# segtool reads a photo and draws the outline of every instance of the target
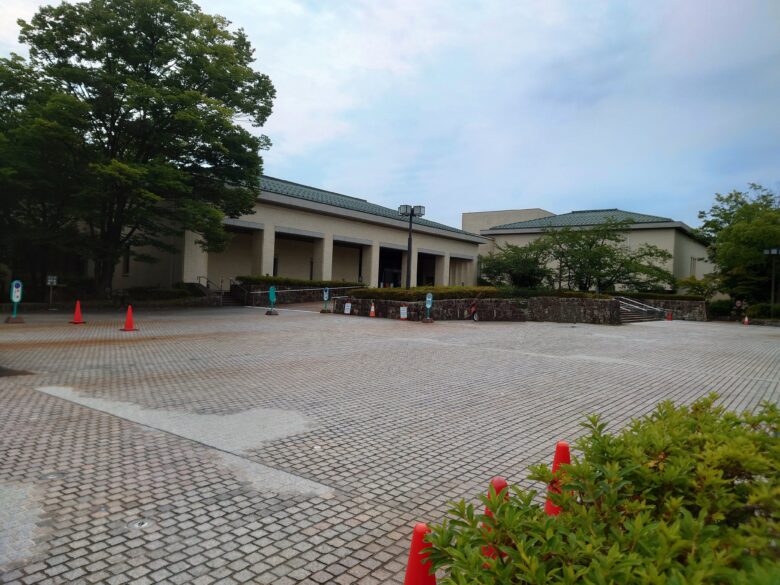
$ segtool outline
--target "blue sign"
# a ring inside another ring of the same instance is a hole
[[[22,282],[18,280],[14,280],[11,284],[10,297],[13,304],[12,314],[12,318],[16,319],[18,303],[21,302],[22,298],[23,287]]]
[[[432,293],[428,292],[425,299],[425,304],[426,308],[430,309],[432,306],[433,301],[433,297]]]
[[[323,290],[323,297],[324,301],[328,301],[329,299],[329,289],[330,288],[326,287]]]
[[[271,286],[268,293],[269,299],[269,301],[272,307],[275,306],[276,300],[276,290],[275,286]]]

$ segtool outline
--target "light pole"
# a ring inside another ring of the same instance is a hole
[[[412,246],[412,222],[414,217],[422,217],[425,213],[425,206],[400,205],[398,211],[401,216],[409,218],[408,237],[407,263],[406,278],[406,288],[409,289],[411,282]]]
[[[780,248],[774,248],[770,249],[766,249],[762,252],[771,257],[772,267],[771,279],[770,314],[770,318],[774,318],[775,292],[776,288],[775,283],[775,272],[776,260],[780,252]]]

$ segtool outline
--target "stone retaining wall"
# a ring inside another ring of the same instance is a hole
[[[511,299],[479,299],[478,304],[478,315],[480,321],[525,321],[525,314],[518,302]],[[381,318],[400,319],[400,306],[407,306],[408,320],[413,321],[419,321],[424,318],[426,313],[424,302],[411,302],[380,300],[374,300],[376,316]],[[438,301],[434,300],[430,316],[435,320],[463,320],[469,318],[467,312],[474,299],[447,299]],[[361,316],[368,316],[370,311],[371,299],[351,299],[352,307],[352,313]],[[345,302],[350,300],[346,298],[337,298],[333,305],[335,313],[343,314]]]
[[[704,301],[678,300],[638,299],[637,299],[638,302],[672,312],[673,319],[678,320],[703,321],[707,321],[706,305]]]
[[[570,323],[583,323],[617,325],[621,325],[620,307],[618,301],[613,299],[570,298],[554,297],[533,297],[528,299],[527,317],[529,321],[540,321]]]

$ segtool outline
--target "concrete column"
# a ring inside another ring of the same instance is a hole
[[[435,275],[435,286],[446,286],[450,285],[450,257],[449,253],[445,252],[444,256],[436,256]]]
[[[418,249],[413,243],[411,263],[411,272],[410,287],[417,287],[417,278],[418,256]],[[401,287],[406,288],[406,278],[407,262],[409,261],[407,252],[405,250],[402,255],[401,280]]]
[[[208,277],[208,254],[196,243],[200,236],[192,231],[185,231],[182,252],[182,281],[186,283],[197,283],[200,276]]]
[[[333,253],[333,234],[327,234],[321,239],[315,240],[314,247],[314,280],[332,280]]]
[[[378,242],[374,242],[372,245],[363,247],[363,264],[362,268],[363,282],[367,287],[378,287],[379,283],[379,265],[380,247]]]
[[[476,284],[476,259],[465,262],[465,268],[463,278],[466,286],[472,286]]]
[[[264,230],[256,230],[252,232],[251,255],[251,275],[262,275],[262,260],[263,240]]]
[[[259,274],[262,275],[273,275],[274,260],[275,252],[275,226],[266,223],[262,232],[261,255],[260,269]]]

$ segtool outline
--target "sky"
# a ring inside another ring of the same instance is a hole
[[[715,193],[745,188],[753,181],[780,192],[780,3],[776,0],[661,0],[650,2],[550,0],[200,0],[203,11],[227,16],[233,27],[245,29],[256,52],[256,68],[270,76],[278,92],[273,113],[263,130],[274,144],[264,155],[265,174],[362,198],[393,208],[405,203],[426,205],[427,218],[460,227],[462,212],[540,207],[558,214],[580,209],[616,208],[668,217],[697,226],[697,211],[710,208]],[[17,18],[28,19],[43,2],[35,0],[4,0],[0,20],[0,55],[25,51],[17,42]]]

